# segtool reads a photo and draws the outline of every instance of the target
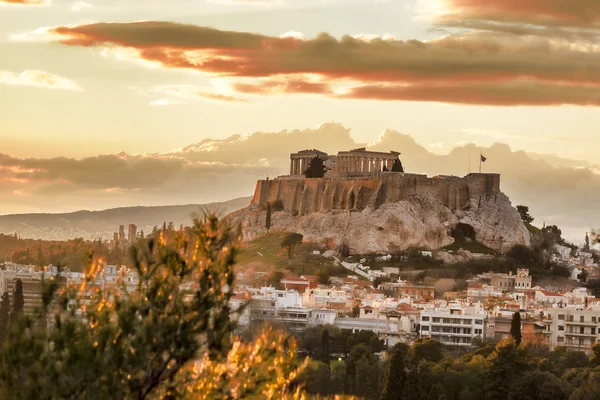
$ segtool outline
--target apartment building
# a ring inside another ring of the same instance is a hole
[[[550,308],[545,315],[543,321],[546,327],[545,333],[547,337],[548,344],[553,348],[560,346],[565,346],[569,348],[587,352],[591,351],[591,347],[595,345],[599,337],[600,311],[594,310],[583,310],[567,308]]]
[[[430,337],[446,345],[459,346],[472,346],[475,339],[483,339],[485,332],[485,321],[486,317],[485,313],[482,309],[468,308],[454,308],[448,308],[436,309],[432,311],[425,311],[421,312],[420,325],[420,337]]]

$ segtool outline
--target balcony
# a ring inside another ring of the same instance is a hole
[[[597,338],[595,337],[599,336],[595,333],[596,334],[588,333],[570,332],[564,332],[565,336],[585,337]]]
[[[565,320],[565,324],[567,325],[580,326],[594,327],[598,326],[598,323],[597,322],[587,321],[583,322],[577,321],[571,321]]]

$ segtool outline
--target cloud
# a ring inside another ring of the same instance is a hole
[[[525,1],[517,0],[443,0],[450,13],[445,15],[442,19],[451,20],[485,20],[501,22],[515,22],[533,25],[552,26],[591,27],[595,28],[600,27],[600,3],[596,0],[529,0]]]
[[[82,1],[78,1],[72,4],[71,11],[76,12],[82,11],[88,9],[92,8],[94,7],[90,4]]]
[[[136,51],[139,58],[169,68],[181,68],[199,71],[210,76],[229,80],[231,88],[242,93],[270,95],[280,93],[311,93],[338,98],[361,98],[383,100],[435,101],[464,104],[508,105],[551,105],[568,104],[598,106],[598,98],[593,94],[600,86],[600,49],[594,44],[557,41],[547,37],[531,36],[520,37],[507,33],[476,31],[450,35],[427,41],[410,40],[404,41],[388,37],[343,36],[340,40],[324,33],[308,40],[292,36],[278,37],[243,32],[223,31],[212,28],[166,22],[147,21],[128,23],[100,23],[68,27],[64,26],[51,29],[51,33],[64,44],[74,46],[96,46]],[[246,83],[246,78],[260,78],[252,83]]]
[[[245,135],[236,135],[223,139],[208,139],[168,153],[137,155],[123,153],[78,159],[69,158],[23,159],[0,154],[0,211],[14,207],[45,207],[49,210],[67,202],[72,207],[92,208],[144,204],[173,204],[207,202],[252,195],[257,179],[288,173],[289,167],[289,154],[308,147],[315,148],[334,154],[338,151],[366,146],[375,151],[399,151],[407,172],[427,174],[431,176],[442,174],[462,176],[468,173],[468,160],[473,160],[472,171],[477,168],[476,160],[481,150],[487,156],[483,171],[501,173],[501,188],[509,195],[514,204],[524,204],[530,206],[532,214],[540,225],[543,220],[557,224],[569,232],[582,233],[599,224],[600,216],[597,201],[600,195],[600,175],[596,166],[550,155],[540,155],[512,150],[508,145],[497,143],[489,147],[479,147],[473,144],[458,145],[445,154],[437,154],[420,145],[412,137],[393,130],[385,130],[375,142],[368,144],[356,142],[352,137],[350,130],[337,123],[325,123],[317,128],[274,132],[255,132]]]
[[[216,92],[209,88],[186,84],[172,84],[170,85],[161,85],[155,86],[150,89],[150,92],[159,93],[173,97],[175,99],[167,99],[170,103],[168,104],[180,104],[192,100],[204,99],[208,100],[224,102],[247,102],[247,100],[232,96],[227,93]]]
[[[27,86],[43,88],[76,91],[82,90],[80,86],[75,82],[66,78],[61,77],[57,75],[42,71],[36,70],[27,70],[18,74],[13,72],[0,70],[0,84],[4,84],[14,86]]]
[[[51,4],[51,0],[0,0],[0,4],[5,3],[13,5],[47,5]]]

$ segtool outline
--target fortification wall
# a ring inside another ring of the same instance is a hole
[[[252,203],[258,205],[277,200],[281,200],[286,211],[298,211],[302,216],[314,212],[351,209],[362,210],[368,207],[375,209],[386,203],[394,203],[418,194],[431,194],[441,203],[453,210],[466,207],[470,198],[500,193],[500,176],[496,174],[470,174],[465,177],[440,177],[430,178],[424,175],[388,172],[383,172],[376,176],[365,178],[292,178],[258,181]]]

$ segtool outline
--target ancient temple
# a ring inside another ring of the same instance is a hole
[[[400,153],[393,151],[389,153],[371,151],[367,151],[365,147],[348,151],[341,151],[336,155],[331,156],[321,151],[314,149],[303,150],[290,155],[290,176],[298,176],[302,175],[309,165],[311,160],[316,157],[322,158],[328,168],[328,176],[355,176],[372,175],[386,170],[391,172],[395,160],[398,160]]]

